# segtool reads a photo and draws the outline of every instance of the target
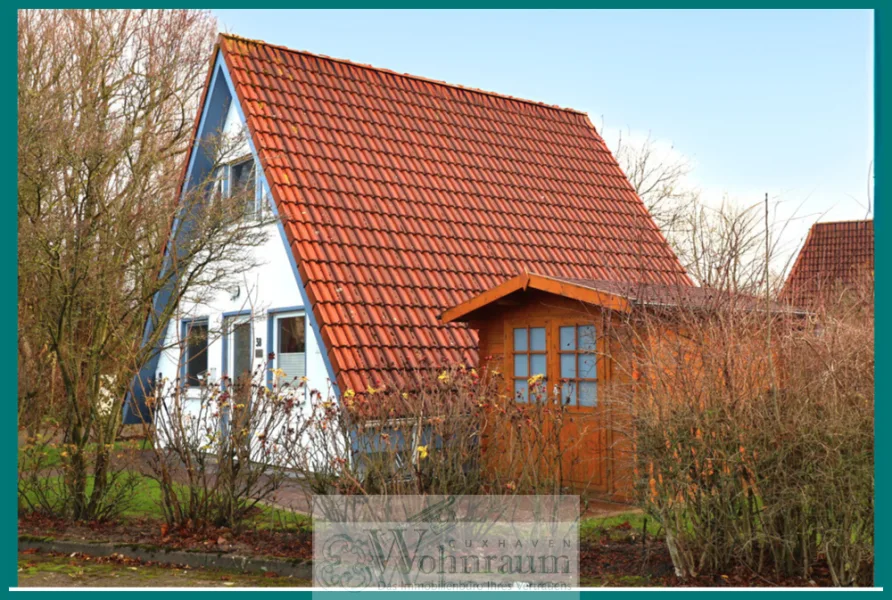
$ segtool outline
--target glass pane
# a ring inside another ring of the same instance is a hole
[[[576,377],[576,354],[570,354],[562,353],[560,359],[561,366],[560,369],[560,376],[562,379],[566,378],[571,379]]]
[[[596,333],[594,325],[587,325],[578,327],[578,342],[580,350],[587,350],[594,351],[596,348]]]
[[[530,342],[531,350],[536,351],[545,351],[546,347],[545,338],[545,328],[530,328]]]
[[[211,191],[211,201],[217,201],[222,198],[225,185],[225,167],[218,167],[214,174],[214,179]]]
[[[575,327],[560,327],[560,350],[575,350]]]
[[[597,371],[596,367],[597,363],[597,356],[593,354],[579,354],[579,378],[597,379]]]
[[[561,396],[560,400],[562,404],[567,405],[576,405],[576,384],[573,382],[564,382],[561,387]]]
[[[514,384],[515,396],[515,400],[518,402],[528,402],[528,382],[525,380],[515,380]]]
[[[186,334],[187,336],[186,358],[186,385],[192,386],[196,386],[200,385],[199,375],[204,375],[207,370],[207,363],[208,325],[205,323],[194,323],[187,326]]]
[[[520,329],[514,329],[514,350],[517,352],[524,352],[528,350],[527,343],[527,331],[524,327]]]
[[[524,354],[516,354],[514,358],[514,377],[529,377],[528,364],[528,355]]]
[[[231,173],[230,196],[234,198],[238,201],[243,201],[248,211],[253,212],[255,201],[254,160],[250,159],[231,166]]]
[[[597,406],[597,382],[579,382],[579,396],[580,406],[585,406],[592,407]]]
[[[305,332],[305,321],[303,317],[295,317],[278,318],[278,354],[305,352],[306,339]]]
[[[546,375],[546,356],[543,354],[534,354],[530,356],[531,364],[531,375]]]
[[[251,324],[248,322],[242,322],[234,325],[230,342],[232,349],[232,358],[233,362],[232,377],[236,380],[244,376],[250,376],[252,369],[252,355]]]

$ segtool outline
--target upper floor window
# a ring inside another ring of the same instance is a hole
[[[257,214],[258,210],[257,178],[254,157],[249,157],[218,167],[212,189],[212,196],[214,200],[229,198],[242,204],[245,214],[251,216]]]
[[[257,203],[255,165],[252,157],[245,160],[230,165],[230,196],[245,204],[245,213],[250,215],[255,213]]]

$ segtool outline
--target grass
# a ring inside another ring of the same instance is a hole
[[[646,525],[648,535],[656,537],[662,533],[661,527],[653,518],[640,512],[631,512],[607,517],[590,517],[581,520],[579,530],[580,541],[594,540],[606,535],[612,538],[624,538],[632,534],[641,535]]]
[[[162,494],[160,484],[152,478],[132,471],[127,471],[132,476],[134,488],[126,507],[119,515],[123,518],[151,518],[160,520],[164,519],[161,503]],[[299,531],[311,531],[312,523],[310,516],[267,504],[258,504],[256,513],[247,519],[247,525],[260,529],[295,529]],[[62,480],[60,475],[41,477],[41,481],[51,501],[60,499]],[[87,477],[87,494],[91,493],[93,486],[93,477]],[[36,499],[31,491],[26,494],[32,502]],[[185,486],[177,486],[181,491],[185,492]],[[122,481],[116,485],[123,486],[127,484]]]
[[[62,462],[62,453],[65,452],[64,445],[60,443],[44,442],[38,441],[31,444],[26,444],[19,447],[20,470],[48,469],[60,466]],[[117,441],[113,444],[112,453],[116,454],[138,450],[151,447],[151,440],[129,440],[125,441]],[[87,443],[84,451],[87,456],[92,456],[95,452],[96,443]]]

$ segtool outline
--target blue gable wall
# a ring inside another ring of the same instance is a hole
[[[208,180],[209,171],[213,162],[204,150],[206,146],[202,142],[209,140],[223,129],[225,120],[231,104],[233,104],[243,124],[246,120],[221,53],[218,52],[196,135],[199,142],[193,146],[186,173],[184,192]],[[144,398],[151,393],[157,373],[163,340],[163,335],[155,352],[134,379],[131,390],[124,407],[123,419],[125,424],[137,424],[152,419]],[[310,325],[322,350],[322,355],[335,396],[339,397],[335,375],[320,333],[320,329],[312,310],[282,223],[279,219],[278,209],[270,193],[270,205],[276,220],[281,240],[285,247],[293,275],[300,291]],[[146,323],[143,344],[147,343],[155,330],[167,328],[168,323],[160,321],[160,316],[171,300],[175,281],[173,277],[171,282],[155,295],[153,310]],[[174,223],[171,234],[176,243],[171,246],[176,249],[183,247],[192,229],[191,220],[193,216],[180,214]],[[260,184],[270,190],[252,139],[248,135],[248,143],[257,165]],[[173,263],[167,254],[163,267],[167,273]]]

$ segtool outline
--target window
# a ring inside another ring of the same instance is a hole
[[[288,382],[306,376],[306,330],[304,314],[276,317],[276,367],[284,372]]]
[[[561,403],[572,406],[591,407],[597,406],[597,372],[596,333],[594,325],[583,325],[581,326],[560,326],[559,331],[559,357],[561,388]]]
[[[208,322],[184,322],[185,352],[184,362],[185,384],[189,387],[195,387],[200,386],[207,373],[208,365],[207,353],[208,339]]]
[[[252,324],[249,317],[228,317],[224,324],[227,344],[227,353],[226,360],[230,379],[235,383],[246,378],[249,382],[253,374]]]
[[[529,380],[536,375],[546,376],[546,327],[530,327],[528,328],[514,328],[513,333],[513,344],[514,354],[513,375],[515,399],[519,402],[529,402]]]
[[[253,157],[230,165],[230,197],[235,198],[239,201],[244,203],[245,209],[245,213],[250,215],[255,213],[256,209],[255,174],[255,167]]]
[[[257,211],[256,174],[254,158],[252,157],[219,167],[216,171],[211,192],[212,201],[218,201],[224,198],[232,198],[243,204],[246,215],[254,215]]]

